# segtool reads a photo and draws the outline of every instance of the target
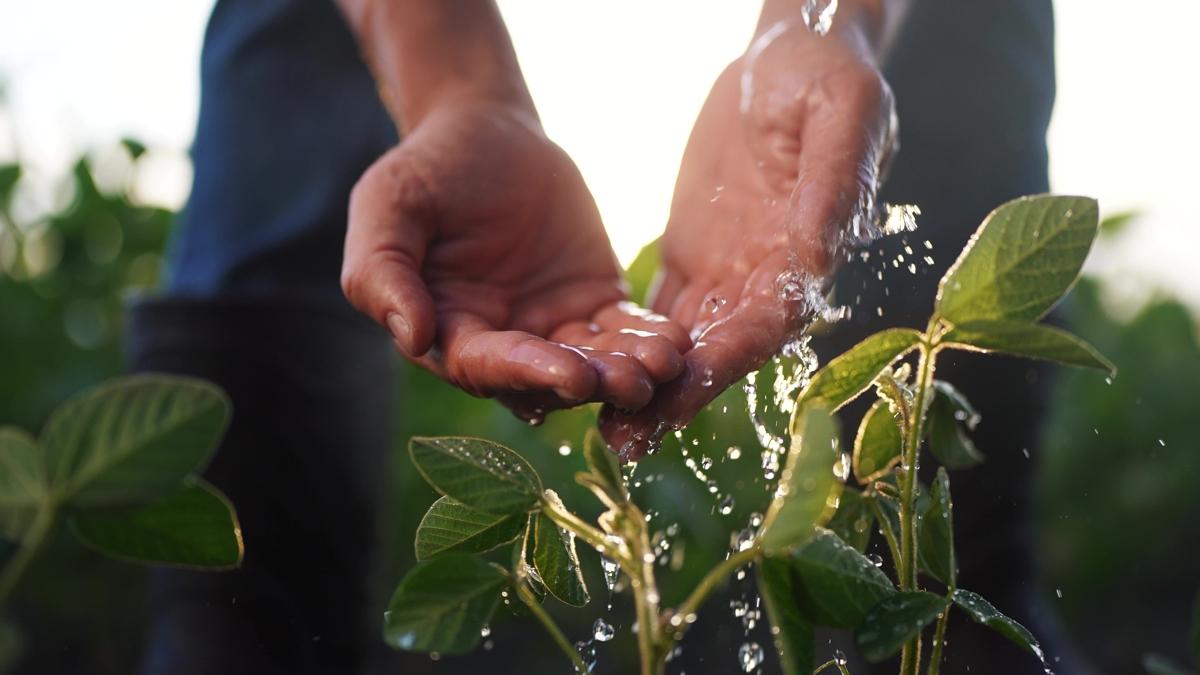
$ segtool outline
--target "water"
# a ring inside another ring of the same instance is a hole
[[[739,662],[744,672],[752,672],[762,665],[764,658],[763,648],[756,642],[746,642],[739,647],[738,656]]]
[[[608,623],[602,618],[597,618],[593,625],[593,636],[594,640],[601,643],[611,641],[615,636],[615,629],[612,625]]]
[[[804,22],[810,31],[821,36],[826,35],[829,31],[838,8],[838,0],[807,0],[801,10]]]

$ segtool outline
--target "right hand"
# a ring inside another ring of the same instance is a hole
[[[343,291],[354,306],[389,330],[400,353],[471,394],[496,397],[520,416],[534,422],[553,409],[599,400],[624,410],[638,410],[650,401],[657,385],[672,380],[683,371],[682,353],[692,347],[686,331],[677,324],[628,304],[619,268],[592,197],[572,160],[545,136],[534,113],[512,104],[460,100],[432,109],[412,133],[365,172],[352,192],[342,278]]]

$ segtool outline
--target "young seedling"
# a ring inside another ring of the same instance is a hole
[[[208,461],[227,424],[230,404],[222,391],[207,383],[189,378],[161,375],[141,375],[118,379],[70,399],[53,412],[38,439],[19,429],[0,426],[0,539],[16,543],[16,549],[0,570],[0,605],[6,599],[59,524],[66,523],[78,539],[103,554],[126,561],[204,569],[226,569],[239,566],[244,551],[234,508],[220,491],[195,475]]]
[[[1097,232],[1098,214],[1095,200],[1075,197],[1036,196],[1010,201],[989,215],[942,281],[925,331],[895,327],[869,337],[819,370],[798,396],[789,427],[790,443],[783,470],[761,523],[677,605],[667,606],[658,592],[647,520],[631,499],[615,458],[592,431],[583,447],[588,469],[576,477],[606,508],[594,525],[571,513],[520,455],[498,444],[475,438],[413,438],[409,450],[419,472],[443,497],[434,504],[416,532],[418,563],[396,590],[385,618],[385,640],[399,649],[456,653],[472,650],[503,596],[523,602],[582,673],[589,667],[540,605],[545,594],[577,607],[589,599],[574,545],[577,538],[601,553],[607,572],[625,575],[634,603],[642,675],[661,674],[667,657],[713,590],[739,569],[753,565],[784,673],[802,675],[831,668],[848,672],[843,658],[816,663],[814,626],[852,629],[862,657],[879,662],[900,653],[900,675],[915,675],[925,663],[929,675],[938,674],[952,607],[1007,638],[1045,663],[1041,648],[1029,631],[976,594],[957,585],[949,470],[971,467],[983,459],[969,435],[979,416],[958,389],[935,378],[937,359],[946,349],[1008,354],[1113,372],[1114,368],[1090,346],[1066,332],[1036,323],[1071,289]],[[873,387],[878,397],[859,425],[851,453],[842,451],[833,412]],[[893,559],[894,580],[865,556],[873,522],[880,529]],[[929,490],[921,489],[916,471],[925,447],[941,465]],[[478,555],[508,544],[514,548],[510,567],[485,562]],[[934,632],[927,660],[921,657],[926,630]],[[755,671],[762,659],[752,654],[742,665]],[[859,488],[844,486],[852,472]]]

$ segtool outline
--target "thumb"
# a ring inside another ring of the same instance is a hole
[[[407,159],[398,148],[379,159],[359,180],[351,194],[341,280],[343,291],[352,305],[388,330],[401,352],[412,358],[420,357],[432,347],[436,332],[433,300],[420,274],[429,238],[429,196],[423,182],[409,166]]]

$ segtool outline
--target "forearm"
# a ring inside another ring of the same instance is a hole
[[[834,18],[834,30],[849,28],[861,34],[870,50],[878,57],[886,52],[900,24],[911,0],[840,0]],[[782,22],[795,22],[802,16],[804,7],[810,0],[765,0],[755,33],[756,38]]]
[[[525,108],[535,115],[533,104],[518,65],[509,36],[493,0],[336,0],[358,40],[376,80],[384,103],[402,132],[409,132],[436,106],[448,101],[477,99],[504,102]]]

